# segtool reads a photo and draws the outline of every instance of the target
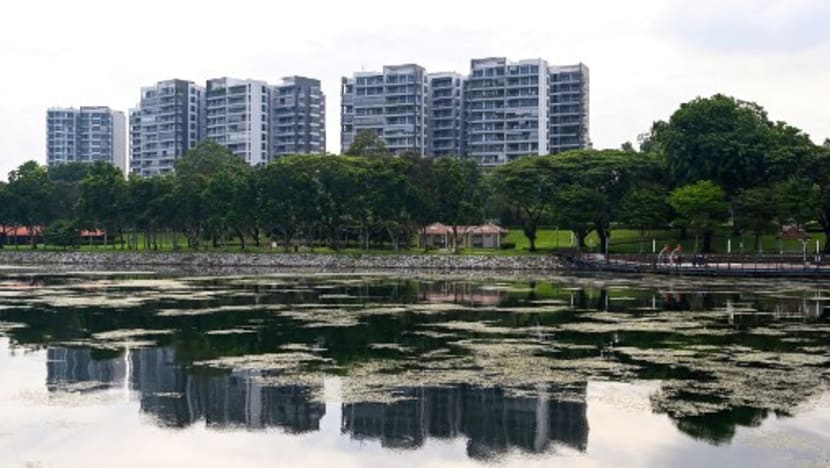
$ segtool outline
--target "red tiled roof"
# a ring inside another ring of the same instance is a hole
[[[91,230],[81,230],[80,232],[80,236],[83,237],[104,237],[105,235],[105,231],[99,230],[89,231]]]
[[[30,230],[26,227],[19,227],[15,228],[11,226],[4,226],[0,225],[0,234],[4,234],[8,237],[30,237]],[[35,235],[38,236],[42,234],[42,227],[36,226],[34,229]]]

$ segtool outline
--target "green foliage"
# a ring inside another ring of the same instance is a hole
[[[53,211],[51,206],[53,187],[48,177],[46,169],[33,161],[28,161],[9,174],[9,180],[7,192],[7,197],[10,202],[11,218],[14,224],[26,225],[31,231],[38,226],[43,226],[49,222]],[[31,236],[31,247],[36,248],[35,236]]]
[[[753,251],[760,251],[760,239],[762,235],[772,230],[777,212],[773,198],[773,191],[766,187],[757,187],[743,190],[737,196],[734,216],[736,225],[739,229],[748,231],[754,235],[754,240]]]
[[[582,150],[563,153],[549,157],[550,170],[554,175],[557,190],[552,197],[552,212],[557,223],[568,227],[576,232],[580,247],[585,247],[585,237],[591,229],[595,229],[600,237],[601,248],[605,250],[610,232],[610,225],[616,218],[622,198],[635,182],[640,180],[646,175],[654,172],[657,165],[656,159],[649,154],[631,153],[613,150]]]
[[[535,241],[538,228],[542,218],[550,208],[550,201],[556,188],[555,181],[555,175],[551,169],[548,158],[530,157],[518,159],[496,169],[492,177],[492,184],[497,194],[501,196],[513,211],[516,219],[520,220],[525,235],[529,241],[531,251],[536,251]]]
[[[437,159],[434,165],[434,171],[436,206],[436,212],[437,218],[446,221],[453,229],[454,235],[457,239],[457,226],[481,223],[483,198],[480,169],[474,161],[448,157]],[[455,245],[456,252],[460,251],[460,245]]]
[[[667,125],[657,127],[655,133],[667,159],[670,176],[680,186],[703,180],[710,180],[724,188],[729,194],[761,184],[764,180],[767,167],[766,156],[773,146],[772,126],[763,108],[753,103],[740,101],[723,95],[716,95],[710,98],[699,98],[684,104],[672,115]]]
[[[668,191],[663,185],[651,182],[636,183],[623,197],[619,209],[619,221],[629,226],[636,227],[642,230],[656,228],[665,225],[672,217],[672,207],[667,203]]]
[[[199,247],[203,234],[209,235],[216,245],[221,234],[220,221],[216,214],[222,207],[215,204],[217,201],[216,197],[207,197],[211,179],[221,173],[226,180],[234,178],[233,174],[247,170],[248,166],[243,159],[235,155],[227,148],[211,140],[204,140],[188,151],[176,163],[176,172],[174,194],[178,209],[181,226],[186,233],[190,247]]]
[[[79,215],[82,225],[90,229],[100,229],[106,232],[120,232],[123,226],[124,212],[127,205],[127,184],[120,169],[108,163],[102,162],[96,162],[90,165],[89,172],[80,184],[80,196],[78,208]]]
[[[58,220],[50,224],[45,230],[43,235],[45,244],[48,244],[63,247],[72,247],[77,246],[80,240],[80,234],[79,230],[74,222],[70,220],[62,219],[64,220]]]
[[[801,229],[810,221],[817,219],[819,213],[818,209],[820,197],[820,191],[818,186],[814,185],[808,180],[798,178],[776,183],[772,186],[771,191],[774,209],[779,225],[793,225]]]
[[[384,142],[374,130],[359,130],[356,135],[353,142],[345,153],[346,156],[379,157],[391,156],[391,152],[387,148]]]
[[[724,222],[727,218],[729,210],[724,190],[712,181],[701,181],[675,189],[669,196],[668,202],[678,214],[680,223],[685,226],[704,236],[704,244],[703,248],[705,252],[711,251],[711,236],[717,226]]]

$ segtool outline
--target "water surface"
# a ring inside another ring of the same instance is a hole
[[[201,277],[150,273],[68,273],[0,269],[0,466],[479,466],[830,466],[830,286],[798,282],[688,280],[663,278],[466,278],[456,275],[284,273]]]

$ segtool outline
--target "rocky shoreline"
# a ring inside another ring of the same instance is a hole
[[[559,271],[563,267],[556,257],[539,255],[529,256],[443,255],[374,255],[316,254],[188,252],[170,253],[146,252],[100,252],[8,250],[0,250],[0,265],[15,265],[38,266],[54,265],[90,268],[109,267],[129,268],[142,267],[220,268],[244,267],[265,268],[311,268],[319,271],[334,270],[454,270],[501,271],[512,270],[535,271]]]

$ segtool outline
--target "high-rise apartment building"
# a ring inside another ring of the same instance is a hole
[[[52,108],[47,111],[47,165],[51,167],[70,162],[84,162],[107,161],[126,172],[127,166],[126,139],[126,124],[123,112],[113,110],[108,107],[94,106],[83,106],[79,108]]]
[[[189,81],[175,79],[158,82],[154,85],[142,88],[140,104],[130,111],[130,150],[131,156],[130,171],[141,176],[151,176],[173,172],[175,161],[202,139],[204,130],[204,88]]]
[[[354,140],[355,135],[362,130],[373,130],[381,137],[390,151],[397,154],[411,151],[423,155],[428,154],[429,148],[428,115],[428,78],[424,68],[415,64],[384,66],[382,72],[357,72],[350,78],[344,77],[341,82],[341,151],[346,152]]]
[[[206,137],[223,145],[252,165],[266,164],[269,160],[270,152],[270,110],[271,88],[265,81],[246,80],[223,77],[206,81]]]
[[[270,157],[294,154],[321,154],[326,152],[325,105],[325,97],[319,80],[300,76],[291,76],[283,79],[283,83],[272,87],[271,95],[271,146]]]
[[[430,150],[428,154],[432,156],[461,156],[465,154],[464,123],[464,76],[457,73],[448,72],[446,73],[433,73],[428,75],[429,81],[429,121],[428,126],[430,134]]]
[[[422,100],[419,87],[402,88],[401,82],[409,84],[418,81],[424,69],[413,64],[385,68],[383,73],[357,73],[351,78],[343,78],[341,89],[341,148],[345,153],[357,132],[364,129],[375,130],[393,152],[398,153],[414,149],[407,144],[417,140],[423,130],[424,147],[418,147],[420,154],[428,156],[457,156],[473,158],[486,167],[500,165],[522,156],[547,154],[590,147],[589,126],[589,71],[586,65],[550,66],[545,59],[533,59],[514,62],[502,57],[472,59],[469,76],[451,72],[428,74],[423,89],[428,99]],[[419,109],[425,109],[426,121],[421,128],[422,116]],[[398,103],[406,103],[410,107],[400,108]]]
[[[547,97],[549,89],[548,63],[544,60],[538,59],[511,62],[504,58],[472,59],[470,74],[466,82],[464,94],[466,139],[466,155],[479,161],[480,165],[489,166],[500,165],[522,156],[533,155],[543,155],[548,153],[548,120],[549,106]]]
[[[550,153],[556,153],[569,150],[587,148],[591,146],[589,131],[589,72],[588,67],[581,63],[576,65],[550,67],[550,99]]]

